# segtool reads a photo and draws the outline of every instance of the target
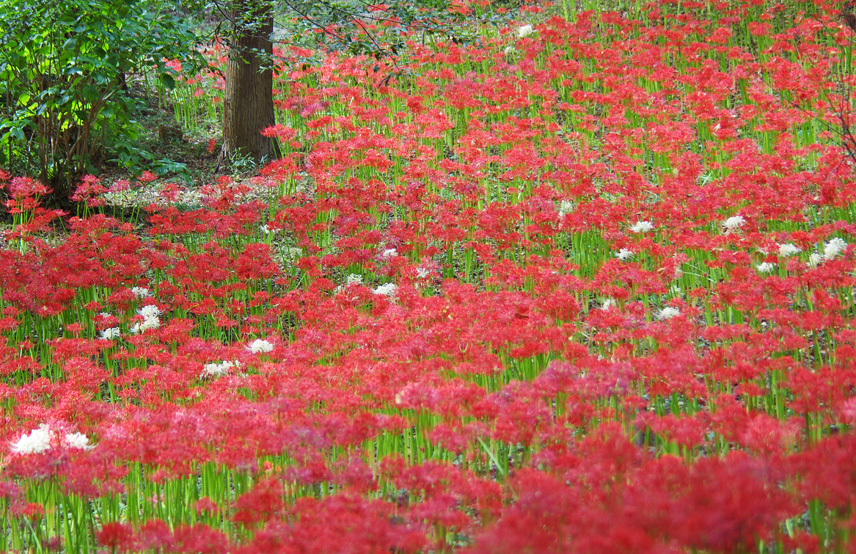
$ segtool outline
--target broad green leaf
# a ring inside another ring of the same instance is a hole
[[[169,90],[173,90],[175,88],[176,84],[174,77],[168,73],[164,72],[159,75],[160,82]]]

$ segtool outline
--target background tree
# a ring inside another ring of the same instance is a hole
[[[263,129],[276,124],[273,99],[273,61],[272,36],[274,24],[274,6],[270,0],[234,0],[230,6],[229,51],[225,77],[226,82],[223,123],[223,148],[221,156],[230,159],[236,155],[249,157],[257,162],[273,157],[276,148],[273,140],[262,135]]]

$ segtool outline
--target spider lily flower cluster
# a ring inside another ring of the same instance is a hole
[[[839,4],[722,0],[704,8],[691,2],[624,3],[621,11],[575,11],[576,2],[526,9],[524,20],[470,42],[405,36],[406,55],[389,67],[374,58],[277,48],[277,124],[265,133],[279,141],[284,155],[244,182],[223,177],[184,198],[150,203],[144,227],[111,217],[108,194],[83,217],[66,217],[62,236],[49,224],[60,215],[40,205],[47,189],[31,179],[1,175],[13,227],[0,248],[0,510],[0,551],[226,552],[848,552],[854,549],[856,426],[856,231],[851,166],[826,126],[848,102],[831,78],[846,67],[854,32],[842,22]],[[111,188],[87,177],[84,193]]]

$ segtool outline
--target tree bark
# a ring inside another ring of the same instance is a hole
[[[266,157],[271,158],[274,153],[273,140],[260,134],[267,127],[275,125],[273,97],[272,47],[271,36],[273,29],[273,6],[271,0],[233,0],[232,5],[232,17],[234,34],[231,41],[225,76],[226,80],[223,126],[224,145],[221,155],[228,159],[237,154],[250,157],[257,162]]]

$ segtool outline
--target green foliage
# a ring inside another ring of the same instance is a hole
[[[169,59],[182,58],[184,69],[192,71],[204,62],[193,50],[196,39],[190,28],[160,0],[0,0],[0,140],[0,164],[15,172],[33,175],[52,187],[60,198],[66,198],[75,179],[92,168],[92,164],[110,159],[127,164],[140,157],[134,155],[138,127],[133,118],[136,100],[128,93],[127,84],[130,77],[154,70],[158,80],[168,86],[174,82],[173,73],[164,63]]]

